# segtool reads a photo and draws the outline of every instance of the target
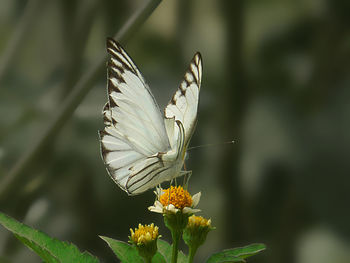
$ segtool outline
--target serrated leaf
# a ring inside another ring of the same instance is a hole
[[[49,263],[69,263],[73,262],[90,263],[95,263],[99,262],[98,259],[87,252],[80,252],[78,248],[74,245],[70,243],[64,242],[51,237],[44,233],[19,222],[16,220],[0,212],[0,224],[1,224],[10,231],[24,244],[31,249],[36,253],[42,258],[44,262]]]
[[[245,260],[244,259],[257,254],[258,253],[266,249],[266,246],[263,244],[252,244],[247,246],[243,247],[236,248],[224,250],[220,252],[213,254],[207,261],[207,263],[232,262],[245,262]]]
[[[53,255],[48,251],[44,249],[37,245],[33,242],[16,234],[14,234],[17,239],[18,239],[24,244],[28,247],[32,249],[36,254],[38,254],[43,261],[43,262],[48,263],[59,263],[60,261]]]
[[[118,258],[124,263],[131,263],[135,262],[137,263],[141,263],[145,262],[143,260],[138,253],[137,249],[133,246],[125,242],[106,237],[102,236],[99,237],[104,240],[109,246]],[[155,263],[166,263],[165,259],[164,259],[163,255],[158,252],[157,252],[153,258],[152,257],[152,262]]]
[[[157,245],[159,253],[163,255],[165,260],[165,262],[169,263],[171,262],[172,252],[172,245],[165,241],[160,239],[158,239],[158,241]],[[186,255],[181,251],[179,251],[178,254],[178,263],[186,263],[188,260]]]

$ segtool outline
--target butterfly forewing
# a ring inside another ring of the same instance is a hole
[[[107,39],[107,52],[111,55],[108,68],[108,87],[109,103],[111,114],[112,123],[124,136],[128,136],[135,148],[148,156],[160,151],[165,151],[169,149],[169,144],[161,114],[157,104],[142,76],[140,72],[122,47],[112,39]]]

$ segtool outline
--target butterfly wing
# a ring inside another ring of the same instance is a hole
[[[199,98],[199,93],[201,84],[202,72],[202,61],[200,53],[197,52],[194,56],[186,72],[185,73],[184,78],[179,87],[168,104],[165,109],[165,118],[175,118],[175,121],[179,121],[183,124],[185,134],[184,143],[185,151],[195,128],[197,117],[197,113]],[[172,142],[170,137],[170,144],[172,145],[176,142]],[[175,132],[175,138],[177,137]]]
[[[157,104],[149,88],[139,70],[123,48],[116,42],[112,39],[107,39],[107,50],[110,55],[108,66],[108,101],[103,110],[104,122],[106,126],[104,130],[100,132],[101,150],[102,156],[108,171],[113,180],[124,190],[133,195],[133,191],[128,189],[127,183],[130,177],[134,177],[136,181],[138,175],[135,166],[146,165],[150,162],[149,157],[156,155],[161,152],[166,152],[171,149],[164,122]],[[150,168],[158,171],[164,165],[159,158],[151,160],[157,163]],[[149,187],[143,191],[155,185],[145,185]]]

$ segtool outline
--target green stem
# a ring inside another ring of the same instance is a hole
[[[193,263],[193,260],[195,255],[198,248],[198,246],[190,246],[189,249],[188,263]]]
[[[180,238],[182,235],[182,231],[183,230],[179,231],[174,230],[173,232],[172,230],[172,237],[173,241],[172,250],[172,258],[171,263],[177,263],[178,251],[178,246],[180,239]]]

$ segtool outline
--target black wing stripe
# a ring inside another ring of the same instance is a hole
[[[126,64],[124,67],[123,63],[119,63],[122,65],[120,65],[116,62],[120,62],[118,60],[116,61],[111,57],[109,61],[108,60],[108,64],[109,68],[113,70],[119,74],[123,74],[128,67]]]
[[[110,96],[109,103],[110,103],[110,107],[115,108],[113,107],[118,107],[118,105],[115,100],[112,96]],[[114,117],[112,116],[111,116],[112,118]]]
[[[181,84],[179,88],[179,89],[183,97],[184,96],[185,96],[187,89],[183,88]]]
[[[117,85],[113,85],[116,86],[120,83],[125,83],[124,76],[123,78],[123,73],[120,71],[123,70],[115,67],[109,67],[108,78],[110,80],[114,78],[118,80]]]
[[[140,76],[139,72],[135,64],[130,58],[130,57],[122,48],[117,42],[110,38],[108,39],[107,40],[107,47],[108,53],[120,63],[122,64],[122,66],[137,75],[143,80],[142,76]]]
[[[180,134],[178,135],[182,137],[179,141],[182,143],[178,145],[177,153],[177,157],[176,159],[180,158],[179,157],[179,155],[182,151],[184,142],[184,132],[185,134],[184,128],[181,122],[180,121],[176,121],[177,125],[178,125]]]
[[[104,106],[104,107],[102,111],[104,124],[107,126],[111,125],[111,118],[110,107],[109,103],[106,103]],[[101,131],[99,133],[101,136]]]
[[[200,76],[199,61],[197,57],[197,56],[201,56],[197,52],[196,54],[192,61],[191,62],[189,67],[185,73],[185,74],[184,78],[179,87],[180,92],[181,96],[185,96],[188,88],[192,83],[195,83],[198,87],[199,89],[200,81],[199,82]],[[172,104],[176,105],[176,103],[177,99],[175,98],[177,93],[175,93],[172,98],[171,101]]]
[[[129,178],[126,184],[127,188],[131,188],[133,185],[143,180],[150,174],[154,171],[158,170],[156,169],[152,169],[146,174],[140,178],[136,180],[130,184],[129,183],[129,182],[132,178],[136,176],[147,169],[148,169],[157,164],[163,164],[158,160],[155,161],[155,162],[148,165],[136,173],[129,177]]]
[[[118,56],[116,56],[116,54],[120,55],[119,54],[114,52],[116,51],[112,50],[113,54],[110,59],[111,63],[114,66],[123,69],[125,69],[132,72],[136,74],[135,69],[131,66],[133,65],[128,64],[127,61],[126,61]],[[118,63],[120,64],[122,65],[118,65]]]
[[[127,53],[121,46],[120,44],[111,38],[107,38],[107,50],[110,55],[123,65],[126,64],[127,66],[126,68],[131,72],[137,76],[139,80],[140,80],[150,96],[153,100],[155,105],[157,105],[157,104],[151,92],[139,70],[136,65],[132,60],[130,56]],[[122,74],[121,74],[120,78],[123,78]]]
[[[158,161],[160,160],[156,160],[156,161],[146,166],[136,173],[130,176],[129,180],[128,181],[132,179],[132,178],[136,176],[140,173],[144,171],[149,168],[150,168],[154,165],[160,162]],[[140,180],[139,178],[138,180],[137,180],[131,184],[131,185]]]
[[[147,176],[153,172],[157,172],[145,182],[144,182],[141,184],[136,188],[131,191],[134,192],[136,191],[144,185],[148,183],[153,180],[156,176],[165,171],[171,169],[169,168],[173,168],[171,166],[169,167],[165,167],[161,169],[161,168],[157,170],[152,170],[149,174],[148,172]],[[134,182],[131,186],[127,186],[128,193],[132,185],[134,185]],[[141,180],[136,181],[138,182],[141,181]],[[143,177],[142,181],[143,179],[146,177]]]

